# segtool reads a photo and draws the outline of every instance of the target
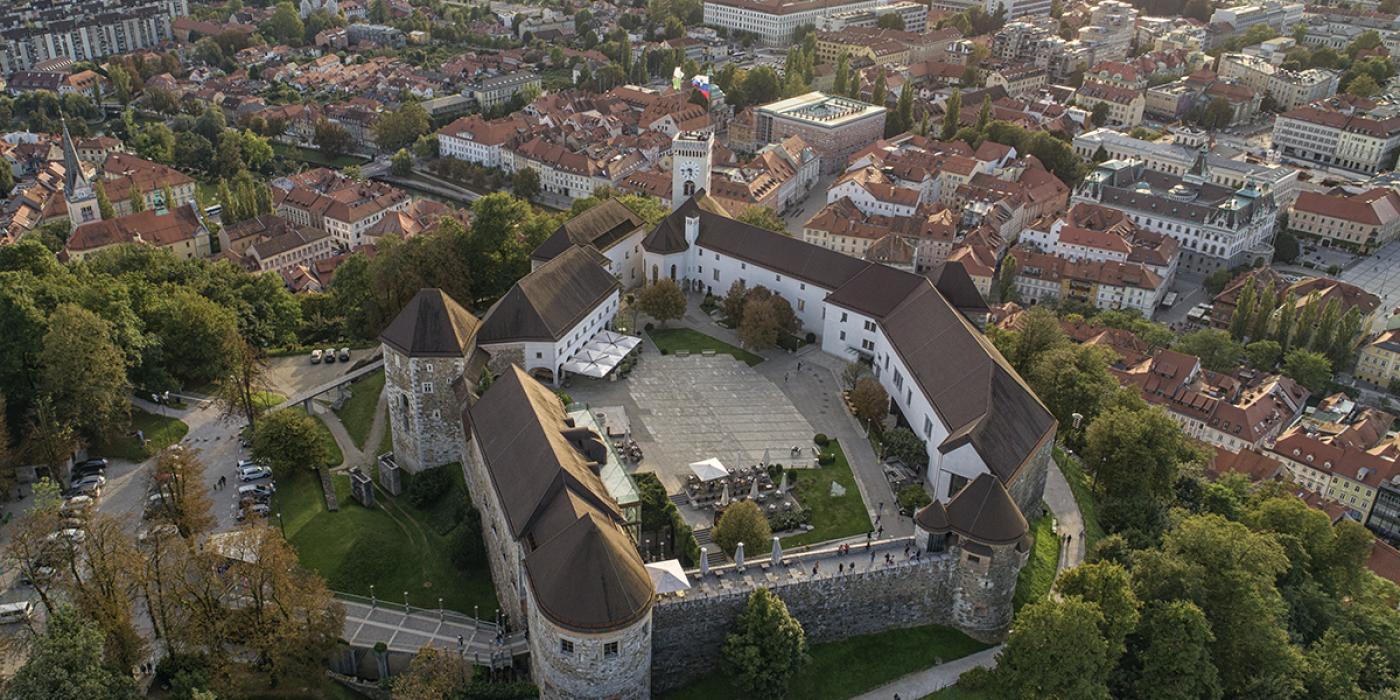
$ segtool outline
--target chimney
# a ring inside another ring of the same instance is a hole
[[[690,215],[685,218],[685,226],[684,233],[686,242],[690,246],[695,246],[700,230],[700,221],[698,215]]]

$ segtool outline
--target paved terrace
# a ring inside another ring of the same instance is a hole
[[[478,665],[495,665],[496,661],[509,664],[511,657],[529,653],[528,642],[523,633],[510,633],[498,644],[496,624],[450,611],[429,610],[339,593],[335,595],[346,610],[344,637],[353,648],[371,648],[381,641],[393,652],[415,653],[424,646],[431,646],[448,651],[458,651],[460,638],[461,651]]]
[[[775,563],[771,556],[771,543],[755,552],[746,545],[745,565],[741,568],[733,564],[713,567],[703,577],[698,569],[685,571],[692,587],[686,591],[660,595],[660,603],[692,599],[698,597],[724,597],[748,592],[760,586],[771,587],[783,583],[832,578],[879,569],[916,565],[912,556],[917,548],[912,537],[899,537],[872,541],[868,547],[863,541],[849,540],[850,552],[842,556],[838,544],[792,554],[783,553],[780,561]],[[919,558],[946,557],[947,553],[933,554],[925,552]],[[892,562],[886,563],[886,555],[891,556]]]

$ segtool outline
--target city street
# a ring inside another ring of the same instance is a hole
[[[783,217],[790,235],[800,238],[805,223],[826,205],[826,191],[838,176],[837,174],[821,175],[808,194],[806,199],[791,213]]]

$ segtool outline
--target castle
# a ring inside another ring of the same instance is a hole
[[[1056,426],[1051,415],[951,299],[966,299],[967,275],[941,274],[933,279],[862,261],[733,220],[705,194],[713,136],[680,133],[673,171],[679,193],[673,213],[650,230],[613,207],[592,217],[586,230],[611,234],[597,239],[638,247],[648,282],[667,277],[690,289],[723,292],[735,281],[765,286],[789,299],[804,328],[819,335],[822,352],[867,360],[900,416],[926,441],[933,503],[915,514],[915,537],[876,543],[877,552],[919,551],[920,557],[863,566],[806,576],[805,569],[835,555],[835,546],[784,557],[775,541],[773,557],[750,562],[687,572],[694,587],[684,595],[658,594],[636,545],[638,508],[624,469],[587,411],[568,412],[544,382],[558,381],[575,347],[609,328],[626,271],[576,229],[568,236],[573,245],[554,252],[479,320],[438,289],[422,290],[382,334],[395,458],[409,473],[460,461],[473,503],[479,508],[491,572],[503,610],[517,628],[529,629],[531,673],[545,698],[643,698],[681,684],[717,665],[721,643],[753,587],[764,585],[782,597],[814,642],[921,624],[945,624],[982,639],[1000,639],[1010,627],[1015,580],[1028,555],[1026,514],[1039,507]],[[495,378],[478,396],[483,367]]]

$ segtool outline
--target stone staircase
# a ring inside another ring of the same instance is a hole
[[[710,529],[697,529],[693,530],[693,535],[697,543],[701,547],[708,547],[709,555],[709,563],[711,567],[720,566],[727,564],[732,563],[726,554],[722,551],[718,545],[714,544],[711,538]]]

